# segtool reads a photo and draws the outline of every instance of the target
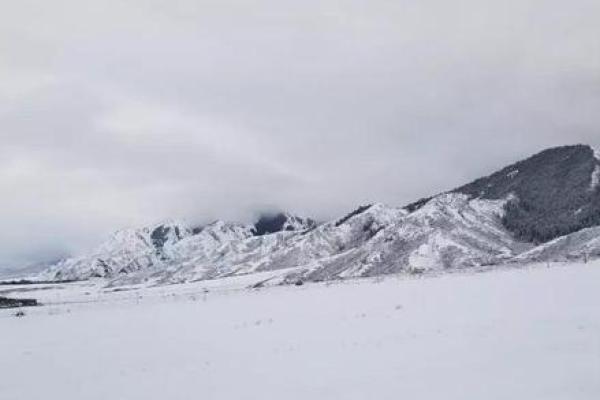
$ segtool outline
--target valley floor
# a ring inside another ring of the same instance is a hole
[[[15,310],[0,310],[0,400],[55,400],[300,399],[545,399],[600,399],[600,263],[499,270],[483,273],[462,273],[420,278],[393,277],[250,290],[244,278],[155,288],[136,288],[118,291],[102,289],[99,282],[23,287],[16,293],[12,287],[0,287],[0,295],[38,298],[46,305],[25,310],[26,317],[14,318]]]

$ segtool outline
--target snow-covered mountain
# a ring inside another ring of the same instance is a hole
[[[267,243],[271,242],[275,233],[285,236],[296,232],[304,232],[317,226],[313,220],[287,214],[277,214],[273,216],[262,216],[255,225],[219,221],[200,227],[189,226],[180,221],[173,221],[135,229],[127,229],[116,232],[105,242],[89,254],[64,260],[54,265],[40,275],[40,279],[61,280],[77,280],[98,277],[114,279],[118,277],[128,276],[134,281],[162,275],[172,280],[188,280],[178,277],[182,275],[206,278],[221,275],[225,267],[215,268],[223,263],[224,254],[232,257],[241,252],[246,247],[242,244],[252,240]],[[263,230],[271,222],[270,228],[277,226],[278,232],[268,233]],[[213,268],[203,268],[208,261]]]
[[[588,146],[579,145],[550,149],[457,189],[402,207],[391,207],[381,204],[363,206],[339,219],[319,224],[310,219],[284,213],[261,216],[254,225],[219,221],[198,228],[176,221],[135,229],[119,231],[90,254],[62,261],[41,274],[44,279],[86,279],[94,277],[107,278],[112,285],[146,282],[158,284],[175,283],[278,270],[283,282],[295,282],[299,280],[325,280],[406,272],[418,273],[427,270],[443,270],[504,263],[600,256],[600,153]]]
[[[111,277],[120,274],[127,274],[141,271],[158,270],[164,268],[165,256],[177,242],[193,234],[192,229],[179,222],[168,222],[163,224],[135,229],[126,229],[115,232],[112,236],[89,254],[61,261],[42,274],[43,277],[62,280],[77,279],[86,279],[94,277]]]

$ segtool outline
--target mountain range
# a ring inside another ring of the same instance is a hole
[[[81,280],[103,277],[112,286],[142,283],[161,285],[272,271],[277,271],[280,283],[292,283],[372,276],[404,272],[417,273],[433,270],[439,271],[504,264],[591,258],[600,256],[600,152],[584,144],[549,149],[463,186],[404,206],[392,207],[381,204],[364,205],[336,220],[319,223],[312,219],[287,213],[264,215],[254,224],[218,221],[202,226],[191,226],[181,221],[171,221],[151,226],[118,231],[90,253],[60,261],[35,277],[44,280]]]

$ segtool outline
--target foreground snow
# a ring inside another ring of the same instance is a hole
[[[388,277],[384,279],[249,290],[244,277],[193,284],[113,291],[93,282],[48,287],[34,286],[17,295],[42,299],[46,306],[28,310],[25,318],[13,318],[14,311],[0,310],[0,399],[126,399],[399,399],[600,399],[600,263],[500,270],[484,273],[460,273],[427,278]]]

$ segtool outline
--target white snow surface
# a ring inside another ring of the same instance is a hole
[[[512,179],[516,177],[519,173],[519,171],[520,170],[516,169],[512,171],[507,174],[508,177]]]
[[[410,278],[402,275],[336,282],[248,289],[256,280],[267,280],[274,271],[207,281],[149,288],[142,286],[106,289],[102,279],[66,284],[1,287],[2,295],[40,298],[46,305],[25,310],[27,316],[15,319],[13,310],[0,310],[0,399],[15,400],[59,399],[64,400],[142,400],[231,399],[301,400],[338,399],[463,399],[593,400],[600,398],[600,262],[584,264],[553,264],[550,269],[540,265],[522,269],[502,268],[484,273],[467,272]]]

